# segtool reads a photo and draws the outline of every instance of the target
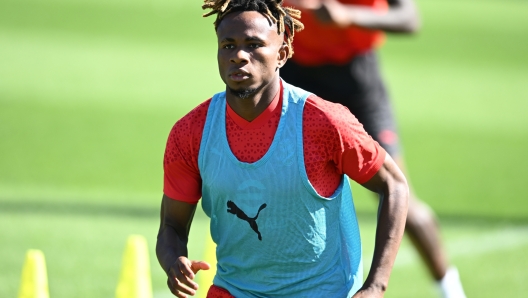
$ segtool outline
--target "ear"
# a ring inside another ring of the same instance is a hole
[[[280,48],[277,54],[277,69],[282,67],[285,64],[288,59],[290,52],[290,47],[285,41]]]

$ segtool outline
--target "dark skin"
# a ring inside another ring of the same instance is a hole
[[[331,24],[345,28],[351,26],[357,26],[368,29],[378,30],[382,30],[386,32],[403,33],[411,33],[416,32],[419,28],[420,23],[417,10],[413,0],[388,0],[389,7],[388,11],[381,13],[369,7],[359,5],[345,4],[341,3],[336,0],[289,0],[288,2],[299,8],[307,10],[312,10],[321,22]]]
[[[277,33],[277,26],[269,22],[267,18],[257,12],[233,12],[224,18],[217,29],[218,45],[218,62],[220,75],[226,86],[226,101],[236,113],[248,121],[255,119],[270,103],[280,88],[279,70],[286,61],[290,50],[284,42],[284,36]],[[376,235],[375,249],[371,269],[364,285],[354,297],[358,298],[369,297],[382,297],[387,287],[390,274],[403,235],[408,201],[408,187],[404,176],[390,156],[388,154],[381,168],[364,186],[380,195],[380,212]],[[189,229],[197,206],[174,200],[164,195],[162,200],[161,221],[156,250],[158,260],[168,276],[168,286],[173,294],[178,297],[195,294],[198,286],[193,280],[198,270],[207,270],[210,266],[206,262],[189,260],[187,249]],[[252,91],[246,96],[238,96],[248,90]]]
[[[419,30],[420,23],[418,11],[413,0],[388,0],[389,8],[384,14],[369,7],[357,5],[343,4],[335,0],[287,0],[292,4],[299,8],[312,11],[322,23],[331,24],[344,28],[351,26],[356,26],[368,29],[377,30],[394,33],[414,33]],[[435,215],[431,209],[419,199],[411,188],[406,231],[414,246],[418,251],[432,276],[436,280],[442,280],[449,266],[447,255],[443,247],[440,235],[438,223]],[[406,173],[403,156],[399,154],[392,156],[400,168]]]
[[[290,48],[284,42],[283,34],[278,35],[276,25],[272,24],[258,12],[247,12],[246,14],[234,13],[225,17],[217,29],[218,45],[219,46],[217,55],[220,77],[226,85],[226,98],[229,105],[238,115],[247,120],[251,121],[267,108],[280,88],[280,79],[278,69],[286,63]],[[234,91],[255,90],[246,98],[238,97]],[[260,17],[252,19],[244,16],[248,14],[252,14]],[[240,30],[237,26],[242,26]]]
[[[195,294],[199,286],[193,281],[196,273],[200,270],[207,270],[211,267],[207,262],[190,260],[187,258],[188,254],[187,247],[189,230],[197,205],[174,200],[164,195],[162,199],[160,228],[158,234],[156,249],[157,258],[161,266],[167,274],[168,278],[167,283],[170,290],[176,297],[184,297]]]

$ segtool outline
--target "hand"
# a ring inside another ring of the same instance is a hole
[[[200,270],[206,270],[210,269],[210,265],[208,263],[201,261],[192,261],[182,256],[171,266],[167,274],[168,278],[167,284],[172,293],[177,297],[184,298],[188,295],[194,296],[198,288],[198,284],[193,281],[196,273]]]
[[[362,288],[351,298],[381,298],[384,296],[384,292],[382,291],[371,288]]]
[[[336,0],[322,0],[319,7],[313,10],[315,15],[321,22],[325,23],[329,23],[335,25],[339,27],[347,27],[353,24],[353,16],[352,14],[353,10],[341,3]]]

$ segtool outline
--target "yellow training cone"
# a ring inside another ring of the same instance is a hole
[[[49,292],[47,275],[44,254],[39,250],[28,250],[27,252],[22,274],[21,284],[18,298],[49,298]]]
[[[213,280],[216,273],[216,245],[213,241],[209,233],[207,235],[203,260],[211,265],[211,268],[208,270],[202,270],[197,273],[196,278],[199,285],[199,289],[197,292],[197,298],[206,298],[208,290],[213,283]]]
[[[116,291],[116,298],[152,298],[152,291],[150,267],[148,249],[146,239],[140,235],[132,235],[128,237],[125,251],[123,257],[122,269],[119,282]]]

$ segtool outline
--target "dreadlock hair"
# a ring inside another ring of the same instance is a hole
[[[223,19],[228,13],[239,11],[255,11],[259,12],[269,19],[269,21],[277,24],[277,34],[285,33],[286,42],[291,50],[288,57],[289,59],[293,54],[293,48],[292,44],[295,32],[299,32],[305,27],[299,20],[301,13],[299,10],[289,7],[282,7],[283,0],[204,0],[204,4],[202,5],[202,9],[213,9],[209,12],[202,15],[206,17],[216,14],[218,14],[214,23],[216,30]]]

